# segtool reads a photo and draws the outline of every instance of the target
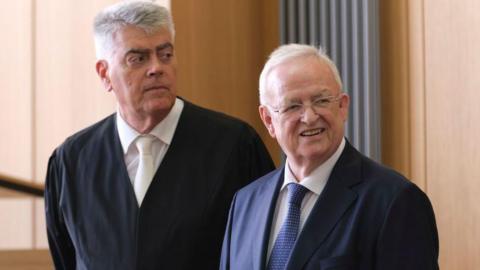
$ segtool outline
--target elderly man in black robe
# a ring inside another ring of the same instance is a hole
[[[54,263],[57,269],[129,269],[218,269],[223,234],[225,229],[230,201],[237,190],[254,179],[274,169],[270,157],[257,133],[247,123],[197,106],[176,96],[176,64],[173,23],[169,11],[151,2],[141,1],[127,1],[110,6],[95,17],[94,27],[97,56],[96,70],[106,90],[114,93],[118,104],[116,113],[69,137],[53,153],[49,161],[46,183],[45,198],[48,239]]]

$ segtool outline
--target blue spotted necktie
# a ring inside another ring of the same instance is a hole
[[[291,183],[287,185],[288,191],[288,207],[287,214],[281,228],[273,247],[267,267],[267,270],[284,270],[285,268],[292,250],[298,234],[300,223],[301,203],[308,189],[299,184]]]

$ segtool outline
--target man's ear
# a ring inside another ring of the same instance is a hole
[[[340,112],[342,116],[344,122],[347,120],[348,116],[348,111],[349,107],[350,99],[348,95],[349,94],[343,93],[341,97],[339,102],[339,106]]]
[[[272,120],[273,122],[273,120],[268,109],[265,105],[260,105],[259,107],[259,111],[260,117],[262,120],[269,133],[272,138],[276,138],[275,134],[275,130]]]
[[[105,60],[98,60],[96,63],[96,71],[102,82],[102,83],[107,91],[111,91],[113,89],[110,78],[108,74],[108,62]]]

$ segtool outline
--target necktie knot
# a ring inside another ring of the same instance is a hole
[[[288,203],[300,207],[304,197],[307,193],[308,189],[303,186],[299,184],[293,183],[291,183],[287,185],[288,191]]]
[[[142,135],[138,137],[135,143],[140,155],[151,155],[152,151],[152,143],[155,138],[153,136],[147,135]]]

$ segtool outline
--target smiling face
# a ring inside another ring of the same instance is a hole
[[[109,60],[101,60],[97,62],[97,71],[107,89],[114,92],[118,103],[121,116],[134,128],[141,133],[148,132],[166,116],[174,104],[176,96],[176,61],[171,33],[163,28],[151,34],[147,34],[143,29],[133,26],[125,26],[113,35],[113,51]]]
[[[287,156],[292,171],[299,179],[309,175],[311,171],[327,160],[338,148],[344,135],[344,123],[347,119],[349,98],[346,94],[341,92],[333,73],[327,64],[313,56],[288,60],[274,67],[267,76],[266,91],[267,105],[261,105],[259,109],[261,117],[271,136],[277,139],[278,143]],[[325,100],[325,97],[329,97],[330,103],[318,106],[320,100]]]

